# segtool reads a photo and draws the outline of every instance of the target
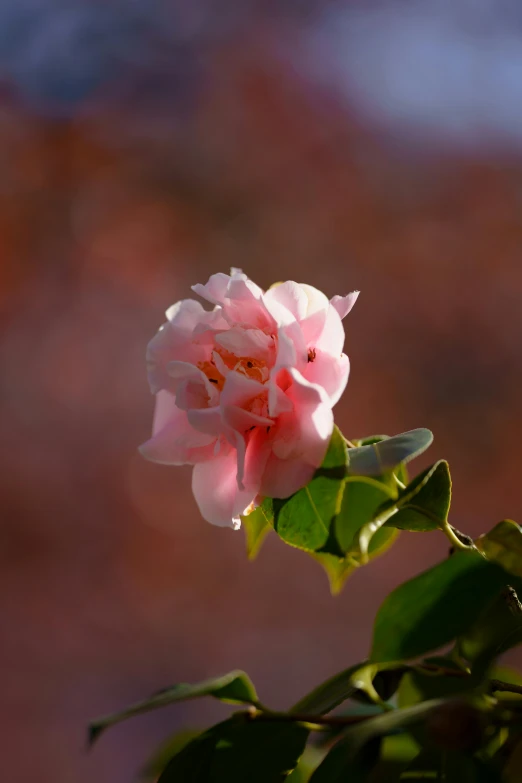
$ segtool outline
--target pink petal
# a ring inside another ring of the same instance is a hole
[[[194,329],[208,315],[199,303],[194,300],[182,300],[171,307],[167,312],[168,321],[160,329],[149,343],[147,348],[146,359],[149,381],[153,394],[163,388],[172,388],[172,383],[166,372],[166,365],[171,361],[175,360],[184,361],[196,364],[209,358],[210,347],[194,344],[192,337]]]
[[[221,410],[219,406],[215,407],[198,409],[192,409],[187,411],[188,421],[197,431],[211,435],[215,437],[223,433],[224,428]]]
[[[215,525],[236,527],[233,520],[243,513],[258,493],[253,489],[239,490],[237,484],[237,453],[232,449],[227,456],[219,456],[208,462],[201,463],[195,466],[192,479],[192,489],[201,514],[206,520]]]
[[[265,385],[238,372],[232,371],[227,375],[220,399],[220,405],[222,410],[229,405],[233,405],[243,407],[245,404],[261,394],[266,395],[267,391]]]
[[[323,388],[316,384],[312,384],[304,378],[296,370],[287,371],[291,377],[292,382],[286,393],[295,406],[293,412],[281,415],[273,432],[273,450],[275,455],[283,459],[299,459],[311,466],[316,468],[320,466],[325,454],[333,428],[333,415],[330,402]]]
[[[198,284],[191,287],[193,291],[204,299],[214,304],[223,304],[226,296],[228,287],[231,277],[223,273],[219,273],[211,275],[206,285]]]
[[[276,324],[266,307],[263,300],[263,290],[243,275],[231,279],[224,306],[224,314],[231,325],[238,324],[244,324],[261,329],[267,329],[275,330]]]
[[[346,387],[349,375],[350,365],[348,357],[343,354],[338,358],[324,352],[320,349],[316,349],[315,354],[315,358],[309,362],[303,373],[304,377],[313,384],[321,386],[326,392],[330,399],[330,403],[332,406],[336,404]]]
[[[161,390],[156,395],[156,400],[153,421],[153,435],[165,427],[165,425],[172,421],[176,421],[180,416],[179,410],[176,405],[175,396],[166,390]]]
[[[341,319],[335,307],[330,305],[327,312],[324,328],[320,336],[313,347],[318,348],[327,353],[333,356],[340,356],[343,351],[345,336],[344,330]]]
[[[268,415],[274,418],[277,417],[281,414],[293,410],[293,403],[287,396],[283,390],[277,383],[276,379],[275,379],[268,382]]]
[[[306,364],[308,360],[308,351],[305,343],[300,325],[296,320],[278,329],[277,342],[277,349],[275,361],[272,374],[276,374],[282,368],[293,368],[302,369]]]
[[[184,362],[174,361],[167,364],[166,370],[173,383],[173,389],[176,393],[176,403],[178,407],[187,410],[191,408],[205,408],[216,404],[219,398],[219,392],[200,369],[190,363]]]
[[[327,311],[329,303],[327,298],[323,292],[316,288],[307,284],[300,284],[301,288],[306,295],[308,302],[306,312],[307,317],[319,311]]]
[[[158,428],[158,424],[162,422],[165,411],[161,409],[154,422],[155,430],[153,437],[139,447],[140,452],[146,459],[164,464],[176,465],[189,464],[194,464],[201,461],[211,459],[213,455],[213,445],[215,437],[195,431],[188,421],[186,413],[177,409],[174,414],[169,415],[168,422]],[[164,407],[162,402],[159,407]]]
[[[306,317],[308,305],[308,298],[302,286],[293,281],[287,281],[274,286],[268,290],[264,296],[265,302],[269,310],[275,302],[284,308],[297,320],[301,320]],[[274,310],[275,317],[281,312],[277,306]]]
[[[285,498],[290,496],[309,483],[313,476],[315,471],[314,467],[299,459],[289,460],[283,460],[272,454],[269,458],[262,479],[260,490],[260,494],[265,497],[281,498]]]
[[[343,297],[343,296],[335,295],[330,301],[331,305],[336,309],[341,319],[343,319],[351,310],[355,304],[360,293],[359,291],[355,291]]]
[[[269,427],[273,424],[273,419],[255,414],[243,408],[233,405],[229,405],[224,408],[223,415],[223,419],[226,424],[238,432],[244,432],[256,426]]]
[[[259,329],[246,329],[242,327],[233,327],[227,331],[216,335],[216,343],[224,348],[238,357],[247,357],[263,361],[268,361],[272,352],[274,351],[274,339]]]

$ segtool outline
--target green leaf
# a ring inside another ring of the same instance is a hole
[[[323,714],[329,712],[353,695],[358,687],[351,678],[366,664],[362,663],[358,663],[335,675],[322,683],[304,697],[291,708],[290,712],[297,713]]]
[[[429,780],[435,783],[500,783],[500,778],[485,763],[470,755],[456,752],[450,752],[432,748],[421,752],[408,766],[401,776],[400,781],[411,783],[424,783]]]
[[[448,463],[444,460],[440,460],[416,477],[405,489],[401,491],[395,505],[399,511],[385,523],[389,526],[411,531],[428,531],[444,527],[447,522],[451,501],[451,480]]]
[[[326,573],[329,580],[331,595],[338,595],[347,579],[360,565],[350,557],[341,558],[331,554],[319,552],[308,553],[322,566]]]
[[[452,659],[444,656],[439,656],[435,658],[426,659],[425,664],[439,667],[439,670],[422,669],[422,664],[418,666],[412,666],[402,679],[397,693],[397,703],[400,708],[408,707],[435,698],[456,696],[477,687],[477,679],[473,677]],[[452,675],[448,672],[456,672]]]
[[[366,661],[355,665],[335,675],[319,685],[296,704],[289,712],[297,713],[322,714],[329,712],[349,698],[358,698],[363,694],[367,697],[362,700],[380,705],[392,696],[399,684],[400,679],[406,668],[401,664],[392,663],[380,664],[374,664]],[[393,680],[394,684],[390,687]]]
[[[355,556],[359,553],[353,551],[343,558],[323,552],[309,553],[325,570],[329,580],[332,595],[337,595],[341,590],[349,576],[359,567],[364,564]],[[399,535],[399,530],[392,528],[382,527],[373,535],[369,543],[368,551],[366,561],[369,562],[385,553],[391,546]]]
[[[285,722],[265,722],[251,719],[243,715],[238,715],[213,727],[188,745],[170,761],[157,783],[234,783],[282,783],[296,766],[304,750],[309,732],[302,725]]]
[[[348,477],[345,483],[341,506],[339,513],[334,524],[336,538],[343,553],[347,553],[356,547],[355,539],[361,528],[373,519],[378,509],[385,501],[389,501],[392,496],[388,487],[375,479],[366,477]]]
[[[325,473],[329,471],[338,478],[342,478],[346,475],[347,457],[347,445],[345,439],[337,426],[334,426],[328,449],[322,464],[318,472]]]
[[[475,543],[476,547],[490,560],[497,563],[505,568],[509,572],[517,576],[522,577],[522,530],[518,524],[511,520],[504,520],[496,525],[490,532],[479,537]]]
[[[479,616],[490,599],[505,586],[508,578],[503,569],[487,561],[477,552],[457,552],[445,561],[399,586],[385,600],[378,611],[374,626],[371,660],[377,662],[411,659],[441,647],[467,631]]]
[[[349,449],[348,455],[349,459],[349,473],[355,475],[378,476],[397,467],[400,463],[407,462],[423,453],[432,444],[433,436],[430,430],[420,428],[393,437],[378,441],[365,445]]]
[[[510,667],[503,665],[499,666],[494,666],[490,672],[491,679],[495,679],[520,686],[522,686],[522,673]],[[522,701],[522,695],[505,691],[506,692],[496,692],[495,697],[504,701]]]
[[[270,521],[267,516],[265,504],[262,504],[247,515],[241,517],[242,525],[245,531],[247,555],[249,559],[253,560],[257,555],[265,537],[271,528]]]
[[[119,712],[106,716],[91,723],[89,730],[89,737],[91,745],[107,728],[131,717],[178,702],[206,696],[211,696],[221,701],[231,704],[243,704],[258,705],[259,701],[254,687],[248,676],[243,671],[233,671],[223,676],[209,679],[196,684],[180,683],[163,690],[146,700],[137,703]]]
[[[339,511],[342,498],[344,479],[346,472],[346,444],[339,430],[334,428],[328,451],[321,467],[317,471],[309,484],[287,499],[273,499],[272,503],[274,519],[274,528],[280,537],[288,544],[307,551],[315,551],[321,549],[327,542],[330,536],[332,522]]]
[[[369,770],[377,760],[375,750],[365,753],[365,749],[372,740],[389,734],[399,729],[407,728],[422,721],[431,713],[446,702],[441,699],[437,699],[402,710],[394,710],[366,720],[347,730],[316,770],[310,779],[310,783],[344,783],[348,781],[355,783],[367,781]]]
[[[480,615],[468,630],[457,639],[457,648],[460,655],[476,666],[487,667],[497,657],[509,649],[522,643],[522,608],[518,603],[513,606],[512,589],[505,588],[488,603]]]
[[[173,756],[180,752],[186,745],[200,735],[202,731],[188,730],[184,730],[179,732],[162,743],[151,756],[140,772],[140,779],[149,781],[156,781],[161,773]]]

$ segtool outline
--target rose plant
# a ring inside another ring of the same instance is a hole
[[[178,701],[208,696],[242,707],[227,720],[195,735],[175,735],[149,763],[143,775],[160,783],[277,783],[281,781],[324,783],[432,780],[450,783],[515,783],[522,780],[522,676],[498,664],[499,656],[522,641],[522,528],[506,519],[474,541],[450,524],[451,480],[447,462],[440,459],[410,481],[407,464],[431,445],[431,431],[422,428],[392,437],[382,436],[347,440],[334,424],[332,409],[344,390],[349,374],[342,321],[354,305],[359,292],[330,298],[311,286],[288,281],[264,291],[235,268],[230,275],[218,274],[192,289],[214,307],[206,309],[195,299],[182,300],[167,311],[167,320],[147,348],[149,382],[156,399],[152,438],[140,447],[145,458],[168,465],[193,464],[193,491],[202,516],[213,524],[245,529],[248,556],[255,556],[265,535],[272,530],[284,541],[310,554],[326,570],[333,593],[339,591],[352,571],[372,561],[395,541],[400,531],[444,533],[452,546],[447,559],[394,589],[377,612],[368,658],[331,677],[286,711],[275,711],[261,702],[249,677],[240,670],[193,685],[180,683],[122,711],[93,722],[89,731],[92,742],[108,727],[124,719]]]

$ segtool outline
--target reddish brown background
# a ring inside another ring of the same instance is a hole
[[[302,74],[280,51],[294,44],[303,18],[251,4],[239,27],[175,47],[154,28],[143,56],[108,70],[72,99],[25,89],[6,68],[0,107],[0,296],[1,566],[0,570],[3,778],[22,783],[123,783],[132,779],[153,744],[179,725],[202,725],[226,712],[218,705],[192,704],[128,723],[107,734],[89,755],[84,748],[87,721],[178,680],[191,681],[239,667],[251,673],[265,702],[283,707],[321,679],[366,655],[373,617],[381,600],[394,585],[445,555],[448,544],[441,535],[404,535],[385,557],[354,575],[339,598],[330,598],[326,578],[314,562],[270,537],[255,563],[246,562],[242,533],[214,528],[200,520],[190,492],[190,469],[168,469],[142,462],[135,449],[149,434],[153,402],[145,382],[144,349],[168,306],[213,272],[239,266],[265,288],[280,278],[309,282],[331,295],[359,288],[362,296],[345,324],[353,377],[335,415],[343,431],[351,437],[429,426],[436,443],[417,467],[444,455],[450,462],[454,480],[453,522],[476,535],[506,516],[522,520],[521,490],[522,158],[516,146],[425,144],[422,134],[406,136],[369,119],[361,110]],[[49,18],[58,24],[66,11],[49,2]],[[27,57],[38,43],[38,35],[27,43]]]

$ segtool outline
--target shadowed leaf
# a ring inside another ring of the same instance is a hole
[[[509,577],[500,567],[487,561],[477,552],[458,552],[447,560],[399,586],[385,600],[378,611],[375,622],[371,657],[372,661],[393,661],[413,658],[441,647],[467,631],[477,619],[491,598],[506,586]]]
[[[429,531],[443,527],[447,522],[451,501],[451,481],[448,462],[441,460],[417,476],[405,489],[401,491],[395,503],[398,511],[385,523],[389,526],[411,531]]]
[[[369,444],[349,449],[348,455],[349,459],[349,473],[355,475],[378,476],[392,470],[402,463],[407,462],[423,453],[432,444],[433,436],[429,429],[420,428]]]
[[[282,783],[295,768],[304,750],[309,732],[302,725],[285,722],[263,722],[250,719],[245,716],[238,715],[213,727],[190,743],[168,763],[157,783],[244,783]]]
[[[242,525],[245,532],[247,555],[249,559],[253,560],[257,555],[266,535],[270,531],[271,527],[264,504],[256,508],[249,514],[241,517]]]
[[[91,723],[89,730],[89,739],[91,744],[108,728],[128,718],[179,702],[207,696],[211,696],[221,701],[232,704],[250,704],[255,705],[259,703],[256,691],[248,676],[243,671],[233,671],[223,676],[210,679],[194,684],[180,683],[163,690],[146,700],[137,703],[121,711],[102,718]]]
[[[343,437],[337,428],[335,428],[323,463],[307,486],[287,499],[272,499],[274,528],[280,537],[288,544],[309,551],[315,551],[322,548],[329,539],[332,522],[339,510],[342,498],[344,479],[346,472],[346,445]]]
[[[516,576],[522,577],[522,530],[518,524],[511,520],[504,520],[496,525],[490,532],[479,537],[475,543],[476,547],[490,560],[497,563]]]

